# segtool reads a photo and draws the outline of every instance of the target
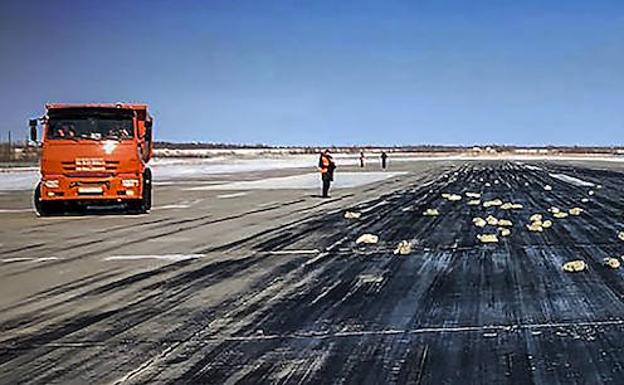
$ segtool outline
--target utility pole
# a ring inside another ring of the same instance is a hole
[[[8,151],[9,151],[8,155],[9,161],[11,161],[13,160],[12,141],[12,133],[10,129],[8,132]]]

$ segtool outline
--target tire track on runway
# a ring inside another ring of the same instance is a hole
[[[115,243],[113,246],[108,246],[88,252],[84,252],[75,256],[30,266],[24,269],[6,273],[3,275],[10,276],[26,273],[32,271],[73,262],[86,257],[105,254],[125,246],[144,242],[148,240],[179,233],[189,230],[195,230],[205,226],[208,226],[238,219],[248,216],[278,209],[303,202],[304,200],[300,199],[268,207],[251,210],[240,214],[235,214],[221,218],[211,219],[212,215],[208,214],[197,218],[177,220],[171,222],[159,224],[150,230],[166,228],[166,231],[152,233],[134,238],[124,237],[123,241]],[[72,245],[65,245],[61,248],[50,250],[46,250],[46,254],[60,254],[60,250],[71,249],[81,249],[86,247],[103,243],[109,241],[116,236],[111,236]],[[172,229],[173,226],[180,225],[188,225]],[[18,253],[9,257],[19,257]]]
[[[13,367],[0,365],[0,382],[61,383],[81,382],[162,383],[314,383],[347,384],[410,383],[501,383],[551,385],[570,383],[570,364],[579,382],[596,383],[606,378],[620,378],[616,369],[621,363],[624,305],[622,272],[603,268],[597,253],[609,251],[608,237],[580,231],[590,224],[604,226],[613,223],[600,217],[617,209],[609,205],[597,206],[592,216],[573,218],[569,229],[556,227],[543,234],[528,234],[523,227],[529,213],[553,203],[569,202],[578,190],[566,185],[555,184],[543,174],[507,163],[475,162],[463,165],[425,186],[399,186],[395,191],[354,206],[365,212],[357,223],[344,220],[341,208],[327,214],[316,213],[244,240],[249,251],[232,244],[222,252],[246,250],[245,257],[218,264],[204,260],[187,261],[165,273],[100,284],[82,300],[92,302],[89,309],[78,295],[55,309],[61,318],[34,322],[39,331],[27,333],[14,341],[15,349],[0,352]],[[485,214],[504,215],[514,221],[513,235],[494,246],[477,244],[471,216]],[[503,213],[495,209],[476,208],[442,200],[439,193],[473,191],[479,187],[485,198],[497,197],[525,203],[523,210]],[[561,261],[580,255],[589,262],[589,271],[573,275],[561,272]],[[410,256],[395,256],[390,253],[397,241],[407,238],[418,240],[418,246]],[[352,240],[363,231],[379,233],[381,242],[373,247],[355,247]],[[268,253],[311,244],[323,251],[318,255]],[[442,214],[437,218],[422,217],[422,208],[439,207]],[[547,180],[554,188],[549,197],[534,188]],[[71,343],[92,343],[90,349],[71,348]],[[71,332],[77,320],[87,321],[89,325]],[[480,179],[501,181],[486,189]],[[87,382],[80,374],[92,373]],[[107,299],[104,305],[95,302],[101,298]],[[411,204],[414,211],[401,210]],[[574,239],[575,231],[585,235]],[[605,192],[610,198],[619,193]]]

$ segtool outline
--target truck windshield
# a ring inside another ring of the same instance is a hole
[[[82,139],[101,140],[121,140],[133,138],[134,134],[133,123],[132,119],[133,115],[132,111],[113,109],[65,109],[57,111],[49,111],[48,116],[49,116],[47,136],[48,139],[63,140],[78,140]]]

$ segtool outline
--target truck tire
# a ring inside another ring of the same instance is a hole
[[[142,192],[143,190],[142,198],[136,202],[131,203],[129,206],[131,212],[137,214],[144,214],[148,213],[151,209],[152,204],[151,173],[149,169],[147,169],[144,174]]]
[[[150,169],[149,168],[145,170],[144,177],[144,195],[143,193],[144,201],[144,205],[145,209],[147,212],[151,210],[152,206],[152,174]]]
[[[54,203],[50,202],[45,202],[40,200],[41,196],[41,182],[36,187],[34,193],[33,201],[35,210],[38,216],[43,217],[49,216],[55,213],[54,207]]]

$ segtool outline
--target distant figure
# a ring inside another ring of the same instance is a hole
[[[327,149],[321,153],[318,166],[321,174],[322,186],[322,198],[329,198],[329,193],[330,185],[333,180],[334,172],[336,166],[330,153]]]
[[[360,160],[360,167],[363,168],[365,167],[365,156],[362,150],[360,153],[359,162]]]
[[[387,164],[387,160],[388,156],[385,151],[382,151],[381,158],[381,163],[382,169],[386,169]]]

